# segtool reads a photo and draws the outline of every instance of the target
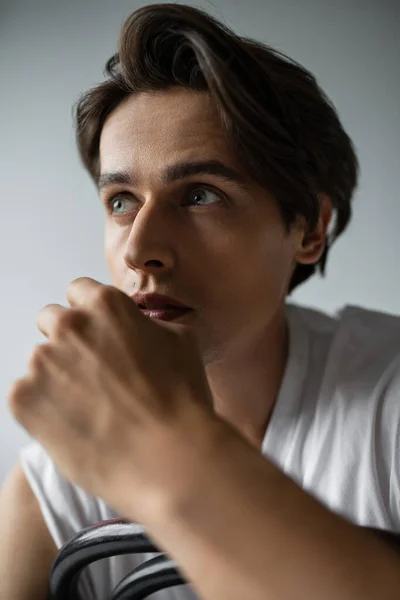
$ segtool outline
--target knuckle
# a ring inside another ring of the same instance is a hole
[[[28,367],[31,372],[35,372],[39,371],[42,367],[45,360],[48,357],[49,353],[48,349],[47,344],[41,344],[36,346],[32,352],[28,360]]]
[[[60,314],[56,321],[54,325],[54,333],[57,337],[61,337],[67,332],[73,330],[79,330],[86,324],[87,318],[85,314],[81,311],[74,310],[70,309],[65,311]]]
[[[17,416],[23,400],[31,393],[32,386],[32,382],[27,378],[23,378],[15,381],[9,387],[7,395],[8,405],[13,415]]]
[[[93,302],[95,306],[103,307],[107,307],[111,305],[114,301],[115,295],[115,290],[110,286],[102,286],[97,289],[94,293],[93,298]]]

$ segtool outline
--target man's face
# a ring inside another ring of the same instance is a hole
[[[113,285],[129,295],[138,291],[159,293],[169,295],[194,309],[178,321],[193,328],[198,338],[205,365],[237,350],[267,328],[282,307],[303,234],[298,227],[288,233],[276,204],[269,194],[244,173],[223,132],[215,110],[207,94],[176,88],[163,92],[132,95],[114,110],[105,123],[100,140],[100,170],[104,185],[99,192],[106,209],[105,250]],[[217,167],[206,173],[208,167],[185,169],[185,165],[211,162],[223,165],[232,171],[232,179],[217,172]],[[131,183],[109,182],[117,178],[103,176],[121,171]]]

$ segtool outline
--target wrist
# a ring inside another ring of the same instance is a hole
[[[186,513],[189,507],[193,507],[201,497],[207,487],[213,486],[213,472],[222,455],[226,453],[231,442],[230,438],[235,435],[233,429],[216,415],[207,409],[195,405],[190,407],[185,416],[184,423],[166,427],[162,434],[164,453],[168,458],[169,467],[165,471],[165,476],[155,483],[148,486],[142,496],[140,519],[150,528],[159,526],[171,521]]]

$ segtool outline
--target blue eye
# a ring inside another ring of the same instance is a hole
[[[220,202],[222,198],[220,194],[208,188],[196,188],[189,191],[188,198],[184,205],[197,206],[208,206]],[[124,210],[124,205],[126,202],[131,203],[135,200],[123,194],[119,193],[112,196],[105,201],[106,203],[107,209],[110,214],[120,216],[125,214],[131,210],[131,206]]]
[[[107,203],[109,208],[110,212],[114,214],[124,214],[124,212],[120,212],[113,207],[117,203],[115,202],[123,203],[129,200],[129,199],[121,195],[115,195],[109,199]]]
[[[193,202],[196,206],[207,206],[216,202],[220,202],[221,198],[217,193],[209,189],[205,188],[197,188],[192,190],[189,196],[189,203]]]

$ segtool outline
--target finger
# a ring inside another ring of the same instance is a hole
[[[112,300],[122,303],[122,306],[126,306],[133,316],[135,314],[134,321],[136,324],[143,323],[147,325],[150,320],[142,314],[140,310],[132,299],[128,295],[112,285],[106,285],[87,277],[83,277],[75,280],[70,283],[67,289],[67,298],[71,308],[80,307],[90,308],[98,302],[104,300],[108,301]],[[122,314],[122,310],[117,312]]]
[[[39,312],[37,316],[36,323],[39,330],[49,339],[54,336],[52,335],[56,330],[60,317],[64,312],[69,310],[69,309],[58,304],[49,304],[42,308]]]
[[[10,387],[8,393],[8,407],[15,420],[32,436],[37,438],[39,433],[44,430],[54,432],[54,416],[55,412],[51,402],[48,402],[46,396],[41,391],[33,377],[27,376],[14,382]]]
[[[63,450],[72,446],[76,449],[82,441],[82,436],[75,426],[72,430],[60,409],[60,405],[52,398],[48,398],[47,394],[41,390],[31,378],[26,377],[14,382],[10,387],[8,393],[8,407],[15,420],[34,438],[45,448],[55,462],[59,457],[64,459],[60,464],[65,464],[65,459],[60,454]],[[68,444],[64,443],[67,439]]]
[[[24,411],[22,408],[26,402],[24,401],[32,395],[33,385],[33,381],[31,377],[26,377],[13,381],[9,388],[7,394],[8,406],[13,416],[19,423],[23,425]]]
[[[78,306],[86,306],[91,304],[94,300],[98,298],[102,290],[110,287],[88,277],[81,277],[72,281],[67,288],[67,299],[71,307]]]

